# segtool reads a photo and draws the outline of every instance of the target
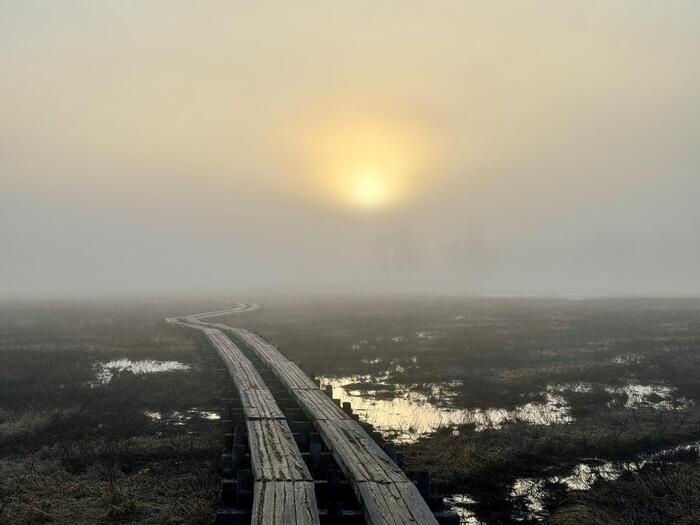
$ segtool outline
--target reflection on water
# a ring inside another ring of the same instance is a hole
[[[460,519],[460,525],[480,525],[484,522],[479,521],[475,515],[470,509],[477,502],[466,494],[455,494],[444,499],[446,505],[457,513]]]
[[[649,408],[659,410],[670,410],[684,408],[690,404],[690,400],[677,395],[677,389],[665,384],[642,384],[629,382],[617,387],[601,385],[606,392],[613,394],[622,394],[625,400],[624,406],[631,409],[642,408]],[[595,387],[593,383],[579,382],[573,382],[547,387],[559,392],[593,393]]]
[[[687,407],[690,401],[684,398],[677,396],[674,388],[667,385],[659,384],[649,384],[645,385],[634,383],[628,383],[623,386],[618,388],[607,387],[606,390],[611,393],[624,393],[628,397],[624,405],[628,408],[649,408],[670,410]]]
[[[641,354],[631,353],[627,353],[625,354],[621,354],[613,358],[612,361],[613,364],[624,365],[638,365],[642,363],[647,357]]]
[[[587,463],[580,463],[573,468],[571,474],[564,476],[554,476],[546,478],[521,478],[515,481],[511,493],[511,497],[523,499],[528,510],[530,520],[543,517],[544,509],[544,503],[547,493],[545,486],[549,484],[561,484],[569,490],[589,490],[598,480],[615,480],[625,473],[637,471],[646,465],[655,463],[672,458],[676,454],[680,453],[700,455],[700,442],[694,442],[689,444],[681,445],[666,449],[631,462],[612,462],[600,460],[593,460]]]
[[[94,364],[96,379],[90,383],[90,386],[96,386],[109,383],[112,379],[115,371],[120,372],[126,371],[135,374],[139,374],[156,373],[191,369],[190,365],[185,364],[177,361],[167,361],[145,360],[133,361],[127,358],[122,358],[106,362],[99,362]]]
[[[445,336],[445,334],[437,332],[427,331],[419,331],[415,333],[415,337],[418,339],[431,340],[441,338]]]
[[[155,421],[164,421],[170,424],[179,425],[184,425],[186,422],[194,417],[210,420],[217,420],[222,419],[220,415],[214,412],[194,408],[183,412],[181,411],[173,411],[168,414],[164,414],[158,411],[144,411],[143,414]]]
[[[544,402],[529,402],[513,409],[493,408],[461,409],[439,406],[433,403],[431,399],[449,400],[454,394],[454,387],[460,383],[450,382],[428,384],[429,394],[420,393],[407,388],[393,390],[394,399],[377,399],[380,389],[375,390],[367,389],[360,390],[351,388],[353,384],[370,382],[379,387],[391,386],[368,376],[347,376],[345,377],[319,377],[324,386],[330,384],[334,389],[334,397],[340,398],[342,402],[351,402],[354,411],[378,430],[391,435],[396,441],[409,442],[442,426],[465,424],[474,424],[477,430],[497,428],[510,421],[523,421],[533,424],[545,425],[570,421],[569,407],[563,397],[553,390],[544,392]]]
[[[544,425],[572,422],[571,409],[564,396],[568,392],[586,393],[594,391],[594,384],[577,382],[547,386],[540,394],[545,400],[538,402],[528,402],[512,409],[500,408],[477,408],[461,409],[448,406],[455,393],[455,387],[462,385],[459,381],[403,386],[390,383],[386,374],[378,376],[358,375],[339,377],[325,376],[319,378],[323,385],[333,385],[334,397],[351,403],[354,410],[366,421],[398,441],[411,442],[441,426],[473,424],[478,431],[497,429],[510,422],[524,422],[535,425]],[[625,408],[651,408],[659,410],[668,410],[685,407],[690,401],[677,396],[674,388],[664,384],[647,384],[627,383],[619,387],[605,386],[605,390],[611,393],[625,394]],[[441,406],[436,405],[434,400],[440,400]]]

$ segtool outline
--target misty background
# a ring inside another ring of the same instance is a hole
[[[187,292],[244,289],[505,294],[700,294],[700,82],[700,4],[691,1],[537,2],[142,2],[0,1],[0,297]],[[318,175],[309,175],[297,138],[323,132],[323,123],[351,118],[366,115],[419,128],[435,147],[434,160],[411,179],[412,191],[393,205],[369,210],[345,206],[328,193]]]

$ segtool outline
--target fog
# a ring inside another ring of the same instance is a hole
[[[700,59],[700,4],[690,1],[534,2],[175,2],[38,2],[0,2],[0,297],[206,292],[244,290],[482,294],[700,294]],[[356,175],[367,164],[378,173]]]

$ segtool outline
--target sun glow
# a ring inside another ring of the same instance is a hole
[[[316,127],[307,141],[308,172],[313,176],[312,184],[322,190],[325,196],[351,207],[366,209],[383,209],[405,200],[418,191],[418,176],[427,163],[428,149],[425,137],[409,124],[376,119],[361,119],[355,118],[340,119],[336,124]]]
[[[379,206],[386,203],[389,197],[385,181],[385,177],[380,171],[369,168],[359,172],[354,178],[353,186],[349,193],[357,203],[367,207]]]

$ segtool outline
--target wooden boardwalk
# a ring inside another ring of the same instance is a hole
[[[364,522],[373,525],[437,525],[438,521],[416,486],[348,411],[344,410],[295,364],[288,359],[272,345],[252,332],[218,323],[207,323],[203,319],[254,309],[258,306],[241,304],[230,310],[166,319],[170,323],[197,329],[204,333],[225,364],[238,392],[248,434],[251,468],[254,476],[252,518],[252,524],[319,524],[319,513],[314,485],[314,479],[304,461],[298,445],[283,412],[279,407],[272,392],[258,370],[265,370],[265,377],[275,385],[277,395],[284,391],[285,407],[291,399],[301,411],[327,448],[335,467],[341,470],[352,490],[347,492],[361,508],[361,512],[350,510],[344,516],[364,517]],[[459,517],[453,512],[439,511],[440,523],[459,523]],[[326,523],[335,523],[329,507],[320,513]],[[429,486],[422,491],[429,497]],[[224,332],[229,332],[234,340],[230,339]],[[270,372],[277,379],[271,381]],[[253,363],[246,353],[259,365]],[[319,474],[315,465],[314,474]]]
[[[243,329],[229,328],[240,343],[245,345],[257,355],[275,374],[289,394],[294,398],[310,420],[315,424],[326,446],[331,452],[346,477],[350,482],[363,508],[367,522],[374,525],[438,524],[435,517],[413,483],[408,479],[404,473],[351,416],[347,414],[310,379],[297,365],[290,361],[273,346],[251,332]]]
[[[253,505],[251,523],[255,525],[268,525],[289,524],[316,525],[320,523],[313,479],[304,461],[283,413],[254,365],[228,337],[218,329],[191,323],[179,323],[202,330],[225,364],[238,392],[247,430],[254,484]]]

